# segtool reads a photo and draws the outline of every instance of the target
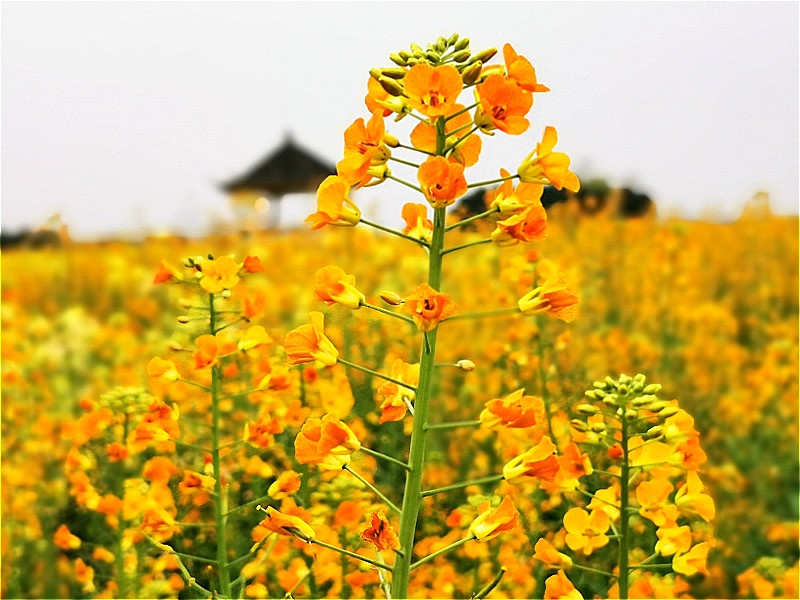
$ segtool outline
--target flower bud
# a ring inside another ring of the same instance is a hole
[[[668,404],[664,401],[656,401],[644,407],[648,410],[652,412],[658,412],[665,408]]]
[[[391,291],[384,291],[379,293],[379,297],[386,303],[393,306],[397,306],[402,304],[406,301],[400,295],[395,292]]]
[[[473,56],[472,61],[475,62],[480,62],[484,64],[493,58],[497,52],[497,48],[491,48],[484,50]]]
[[[191,318],[185,315],[181,315],[177,317],[177,321],[181,324],[186,324],[190,322]]]
[[[660,437],[662,434],[663,429],[661,425],[656,425],[658,426],[651,427],[646,433],[647,438],[652,439]]]
[[[609,387],[607,383],[608,382],[602,381],[604,382],[596,381],[594,382],[593,383],[593,387],[597,389],[606,389]]]
[[[448,47],[456,44],[459,38],[459,37],[458,33],[454,33],[446,40],[446,44]]]
[[[405,77],[407,70],[403,68],[397,67],[395,68],[386,68],[380,69],[381,75],[394,79],[402,79]]]
[[[606,428],[606,427],[605,423],[601,422],[595,422],[590,425],[590,430],[596,433],[601,433],[605,432]]]
[[[605,391],[601,389],[596,389],[595,391],[594,389],[595,396],[602,399],[603,398],[607,395]]]
[[[459,51],[468,48],[470,42],[469,38],[461,38],[456,42],[454,46],[454,50]]]
[[[470,58],[471,54],[469,50],[465,49],[457,52],[452,55],[453,61],[457,63],[462,63],[466,61]]]
[[[389,95],[393,96],[398,97],[403,95],[403,89],[402,85],[395,80],[384,76],[379,76],[377,79],[382,87]]]
[[[678,413],[680,409],[675,406],[668,406],[662,410],[658,413],[660,418],[665,419],[673,416]]]
[[[591,399],[596,400],[597,398],[596,394],[596,390],[588,390],[583,394],[587,397]]]
[[[401,54],[397,53],[392,53],[389,57],[391,61],[400,66],[403,67],[407,66],[407,62],[405,58]]]
[[[638,412],[633,409],[629,409],[625,411],[625,418],[630,421],[635,420],[638,416]]]
[[[425,51],[418,45],[414,43],[410,43],[410,47],[414,57],[419,58],[421,58],[425,56]]]
[[[626,384],[622,384],[618,386],[618,390],[619,394],[623,395],[627,395],[629,390],[628,391],[628,387]]]
[[[598,413],[599,411],[595,406],[588,404],[581,404],[576,407],[576,411],[582,414],[587,415],[593,415]]]
[[[394,148],[396,148],[400,143],[399,139],[395,136],[387,132],[383,135],[383,143],[387,146]]]
[[[470,360],[466,359],[462,359],[455,363],[456,367],[457,367],[465,371],[470,371],[474,370],[476,366],[474,362]]]
[[[482,63],[476,62],[471,64],[462,70],[461,73],[462,80],[465,86],[473,85],[477,82],[480,77],[482,67]]]
[[[425,58],[432,63],[439,63],[441,56],[439,53],[431,50],[432,51],[428,51],[425,55]]]
[[[654,394],[661,390],[663,385],[659,384],[655,383],[656,384],[650,384],[645,387],[644,386],[643,392],[646,394]]]
[[[571,422],[571,426],[576,430],[580,432],[584,432],[588,431],[588,425],[583,421],[579,419],[572,419]]]

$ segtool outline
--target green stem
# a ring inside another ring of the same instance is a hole
[[[395,458],[374,450],[361,446],[360,450],[365,453],[370,455],[376,458],[389,462],[401,467],[407,471],[410,467],[405,463]]]
[[[389,160],[402,164],[413,167],[418,169],[421,165],[406,160],[400,159],[394,156],[389,156]]]
[[[248,502],[227,511],[225,514],[226,517],[241,511],[252,506],[257,506],[263,502],[271,500],[271,496],[264,496]]]
[[[476,241],[467,243],[441,250],[440,252],[442,256],[443,255],[460,250],[474,246],[490,243],[494,240],[490,238],[480,240]]]
[[[538,360],[538,367],[541,390],[541,396],[545,407],[545,411],[549,435],[553,443],[557,445],[557,441],[552,426],[552,417],[549,394],[547,386],[547,377],[544,365],[544,349],[542,341],[542,334],[541,321],[537,318],[538,331],[536,335],[536,345]]]
[[[620,480],[620,525],[618,545],[618,564],[619,570],[618,583],[620,600],[626,600],[628,596],[628,585],[629,571],[628,564],[629,516],[629,473],[630,469],[629,458],[629,436],[628,425],[624,418],[620,418],[621,430],[621,444],[623,451]]]
[[[435,374],[435,350],[438,327],[424,335],[420,356],[420,376],[415,399],[415,412],[409,450],[409,469],[404,488],[402,510],[400,517],[399,538],[404,555],[397,557],[395,561],[391,589],[391,598],[408,598],[408,588],[414,542],[419,512],[422,505],[421,490],[425,458],[426,430]],[[428,279],[428,284],[435,290],[441,290],[442,268],[442,258],[441,253],[444,243],[446,208],[434,208],[434,224],[430,245]],[[443,155],[446,140],[444,119],[440,117],[436,122],[437,140],[437,155]]]
[[[221,417],[219,403],[219,392],[222,375],[219,365],[215,363],[212,367],[211,398],[212,420],[212,465],[214,481],[214,505],[216,529],[217,564],[219,576],[220,592],[224,597],[230,597],[230,573],[227,558],[226,521],[226,499],[222,493],[222,482],[220,452],[220,425]],[[209,294],[210,331],[213,336],[217,332],[214,299],[214,294]]]
[[[457,428],[464,427],[478,427],[483,423],[479,420],[466,420],[464,421],[459,421],[443,423],[433,424],[429,424],[425,427],[427,431],[434,430],[440,430]]]
[[[439,488],[424,491],[420,492],[422,497],[426,497],[449,491],[460,489],[473,485],[479,485],[501,481],[503,478],[503,474],[490,476],[477,479],[464,481]]]
[[[402,315],[387,309],[374,305],[362,301],[361,305],[372,310],[385,314],[404,321],[412,325],[414,322],[412,318],[405,315]]]
[[[450,231],[468,224],[480,219],[484,218],[499,211],[499,208],[495,207],[473,216],[462,220],[456,223],[450,225],[445,228],[445,231]]]
[[[348,361],[338,357],[337,362],[355,369],[359,370],[386,380],[413,391],[418,390],[414,386],[396,379],[390,377],[368,368]]]
[[[347,550],[331,545],[316,539],[311,539],[309,543],[318,545],[344,555],[381,568],[391,572],[394,569],[390,566],[385,564],[368,558]]]
[[[581,564],[573,563],[572,568],[575,568],[584,571],[602,575],[613,578],[616,576],[614,574],[609,572],[580,565]]]
[[[461,319],[473,319],[507,315],[520,313],[518,307],[509,307],[503,308],[469,313],[457,314],[443,320],[442,322]]]
[[[379,230],[405,239],[426,247],[429,245],[422,240],[409,236],[398,231],[382,225],[361,218],[360,223]]]
[[[468,184],[467,188],[472,188],[495,184],[497,183],[501,183],[505,181],[512,180],[519,177],[518,173],[510,176],[484,181]]]
[[[472,596],[472,600],[482,600],[498,585],[505,574],[507,570],[507,567],[503,566],[493,580],[478,592]]]
[[[344,465],[343,470],[347,471],[353,475],[363,484],[368,488],[385,503],[389,506],[390,509],[401,514],[401,510],[379,490],[371,483],[352,469],[349,465]]]
[[[423,192],[421,188],[403,180],[392,175],[388,174],[385,178],[395,181],[420,193],[423,194]]]
[[[441,555],[449,552],[470,541],[477,539],[474,535],[463,539],[462,539],[439,550],[416,562],[411,565],[409,569],[413,570],[422,565],[436,558]]]
[[[145,535],[145,538],[153,545],[161,551],[171,554],[175,557],[182,575],[190,588],[201,594],[201,597],[206,598],[213,598],[213,593],[197,584],[195,579],[186,568],[181,559],[179,554],[171,547],[155,540],[149,536]]]

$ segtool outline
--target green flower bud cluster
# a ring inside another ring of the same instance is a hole
[[[421,63],[426,63],[434,67],[449,64],[453,65],[461,75],[465,85],[472,85],[479,80],[483,65],[491,59],[497,52],[496,48],[487,49],[472,55],[469,46],[470,42],[469,38],[459,38],[459,34],[455,33],[448,38],[441,36],[434,42],[427,45],[425,49],[416,44],[412,43],[409,50],[403,50],[390,54],[389,58],[397,67],[374,69],[370,71],[371,76],[380,82],[386,91],[393,95],[400,95],[393,92],[399,87],[397,80],[402,79],[405,73],[405,69]],[[390,80],[395,80],[394,85]]]
[[[596,402],[579,404],[574,410],[584,417],[591,417],[598,414],[603,414],[618,422],[623,419],[629,423],[640,421],[649,427],[641,432],[649,439],[656,439],[662,436],[661,422],[677,413],[679,409],[666,401],[660,400],[656,395],[663,387],[659,384],[647,384],[644,374],[637,374],[632,377],[622,374],[616,380],[610,377],[593,383],[593,389],[585,391],[585,397]],[[571,425],[575,430],[588,434],[588,441],[599,441],[598,436],[604,434],[609,429],[616,429],[612,426],[594,420],[590,422],[577,418],[572,420]]]
[[[118,386],[101,395],[97,402],[98,406],[112,410],[114,413],[127,414],[136,414],[145,412],[153,401],[154,397],[148,393],[144,388],[138,387],[126,387]]]

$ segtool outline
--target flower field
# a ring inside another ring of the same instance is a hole
[[[730,224],[581,215],[575,201],[542,207],[542,184],[574,190],[580,186],[550,127],[514,176],[503,170],[486,193],[486,211],[459,222],[447,209],[469,187],[463,173],[482,152],[477,133],[522,135],[534,93],[546,92],[527,61],[506,45],[504,67],[483,67],[493,52],[471,53],[456,35],[425,51],[395,55],[400,66],[373,73],[367,104],[372,116],[348,127],[339,174],[323,181],[309,229],[191,240],[157,236],[141,242],[70,243],[38,250],[14,249],[2,253],[2,597],[7,598],[628,598],[796,598],[798,588],[798,218],[749,214]],[[424,204],[397,205],[406,228],[364,220],[350,188],[393,181],[415,188]],[[383,118],[419,114],[408,147],[386,132]],[[454,100],[466,87],[477,89],[474,116]],[[418,187],[388,169],[393,160],[416,171]],[[422,164],[398,158],[400,149],[420,152]]]

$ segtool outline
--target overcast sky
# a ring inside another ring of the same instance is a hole
[[[282,3],[118,2],[80,3],[3,2],[0,7],[2,66],[2,229],[7,231],[40,224],[57,211],[76,236],[170,228],[186,233],[203,233],[213,219],[230,219],[232,214],[218,184],[246,171],[282,142],[287,133],[333,164],[342,156],[342,132],[356,117],[369,116],[363,103],[369,68],[390,65],[388,54],[456,32],[471,39],[473,51],[509,42],[535,65],[539,80],[553,91],[536,95],[528,133],[484,139],[484,161],[466,172],[470,181],[494,177],[501,166],[513,171],[539,139],[546,124],[559,129],[559,148],[572,156],[574,170],[584,179],[601,175],[613,185],[627,185],[653,196],[662,214],[735,218],[755,191],[768,190],[774,211],[796,215],[798,207],[798,3],[738,2],[713,3],[365,2]],[[405,192],[386,183],[364,194],[392,207]],[[296,215],[285,209],[284,219],[302,219],[308,207],[300,207]]]

